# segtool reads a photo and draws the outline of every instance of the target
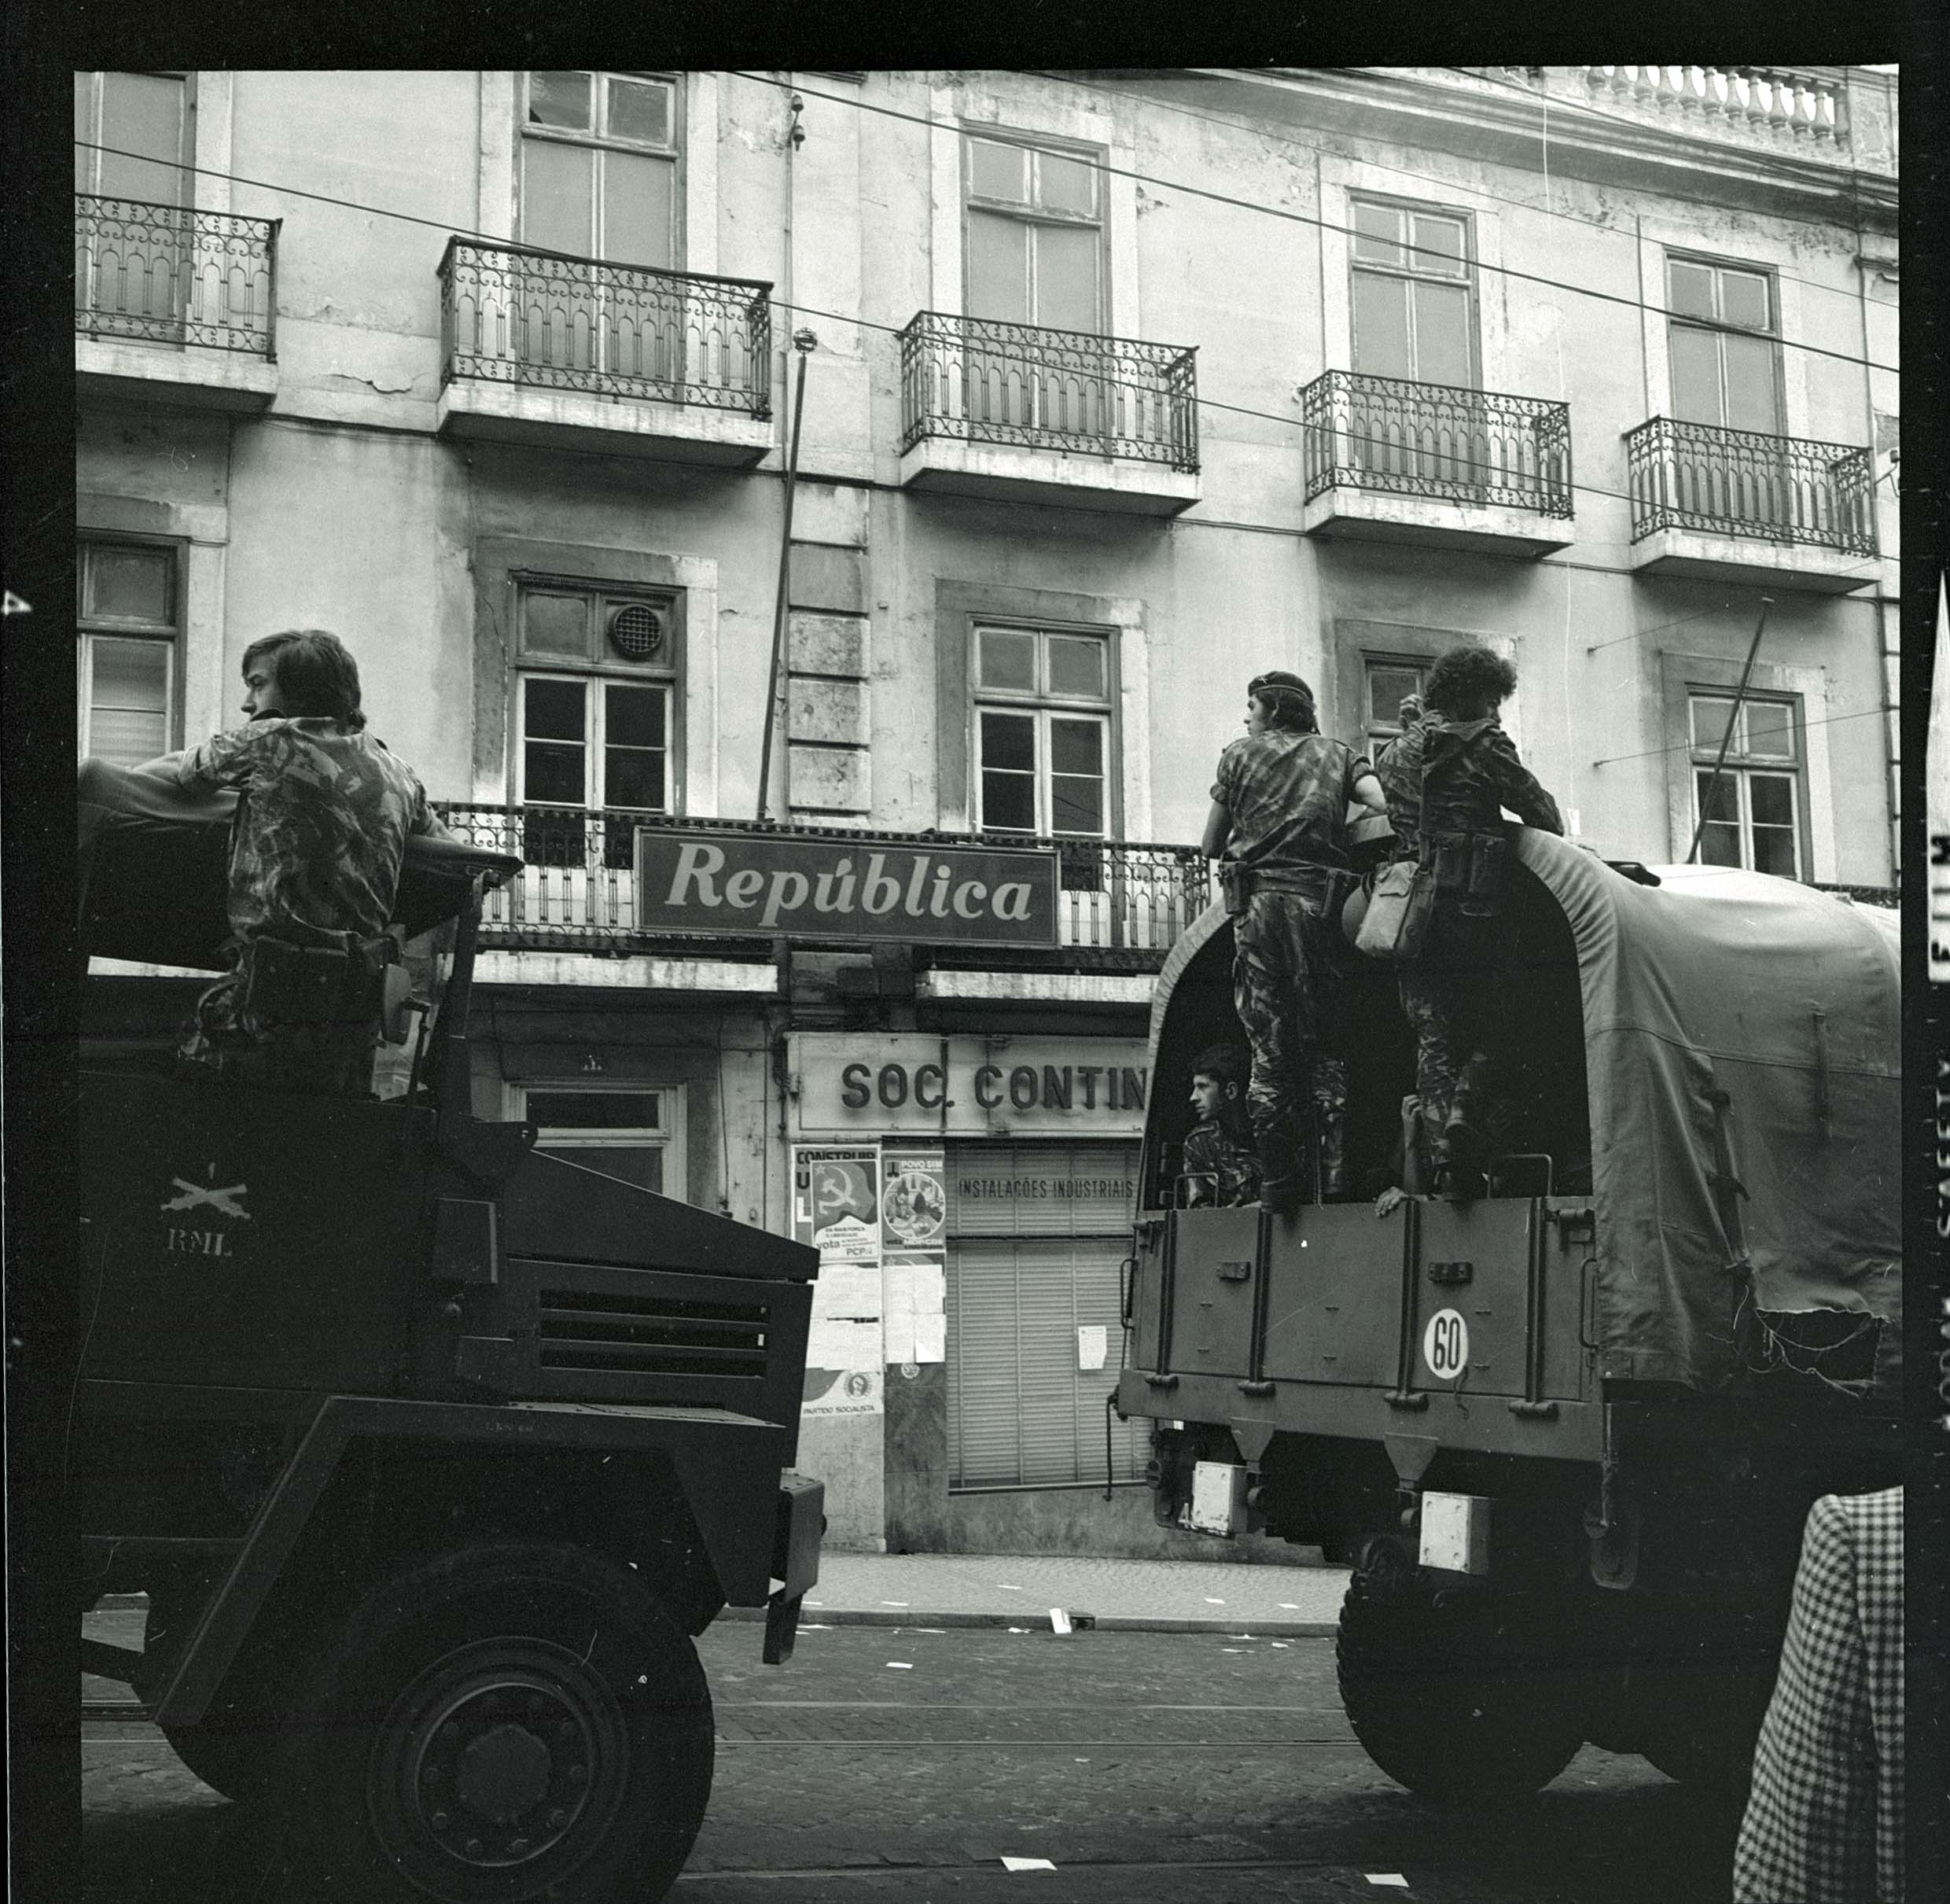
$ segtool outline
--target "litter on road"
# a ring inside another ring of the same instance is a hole
[[[1006,1871],[1021,1872],[1036,1870],[1048,1870],[1054,1871],[1056,1868],[1053,1862],[1044,1858],[1014,1857],[1005,1854],[999,1859]]]
[[[1371,1873],[1364,1874],[1371,1884],[1375,1886],[1408,1888],[1408,1884],[1405,1876],[1399,1873]]]
[[[1050,1610],[1052,1628],[1058,1635],[1066,1635],[1072,1631],[1072,1622],[1067,1612],[1061,1608],[1054,1608]]]
[[[911,1663],[894,1661],[886,1663],[889,1670],[913,1670]]]

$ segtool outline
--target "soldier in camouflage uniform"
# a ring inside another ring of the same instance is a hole
[[[243,657],[248,727],[219,733],[197,747],[149,763],[142,770],[190,794],[230,787],[240,794],[232,833],[227,906],[234,967],[204,994],[178,1058],[188,1074],[275,1088],[356,1096],[368,1094],[377,1039],[378,970],[395,948],[384,944],[408,835],[451,836],[432,812],[418,777],[364,730],[356,664],[334,635],[318,629],[278,634],[253,643]],[[252,987],[254,970],[274,952],[290,958],[290,948],[344,959],[312,962],[313,971],[345,973],[344,1016],[279,1015],[259,1001],[275,993]]]
[[[1249,683],[1245,736],[1227,746],[1220,761],[1201,848],[1209,857],[1224,856],[1221,878],[1246,889],[1233,906],[1234,918],[1234,1002],[1253,1050],[1248,1107],[1262,1169],[1261,1206],[1286,1213],[1316,1187],[1309,1155],[1318,1167],[1318,1194],[1326,1198],[1345,1193],[1345,1061],[1326,1053],[1325,1013],[1333,1001],[1339,903],[1354,882],[1347,851],[1346,811],[1352,798],[1380,807],[1383,794],[1365,757],[1319,732],[1312,689],[1297,676],[1276,670]]]
[[[1190,1098],[1198,1121],[1185,1140],[1182,1150],[1183,1206],[1240,1206],[1253,1202],[1260,1195],[1260,1170],[1245,1119],[1245,1095],[1249,1066],[1245,1052],[1236,1045],[1221,1044],[1209,1047],[1194,1059]]]
[[[1528,824],[1560,835],[1564,829],[1555,801],[1524,766],[1496,713],[1517,685],[1514,668],[1490,650],[1467,645],[1447,650],[1433,666],[1423,691],[1426,708],[1381,754],[1375,769],[1385,790],[1397,858],[1418,859],[1436,870],[1436,906],[1422,955],[1399,972],[1400,997],[1418,1040],[1417,1087],[1434,1140],[1437,1167],[1477,1177],[1497,1118],[1488,1097],[1492,1081],[1490,1021],[1510,950],[1506,904],[1510,851],[1500,814],[1507,808]]]

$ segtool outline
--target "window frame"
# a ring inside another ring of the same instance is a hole
[[[569,811],[556,802],[532,801],[526,792],[526,685],[530,679],[576,680],[587,686],[636,685],[660,689],[664,694],[664,805],[661,808],[616,808],[616,812],[657,812],[672,819],[682,813],[685,760],[682,743],[686,622],[685,590],[524,569],[512,572],[514,621],[509,710],[509,784],[514,805]],[[590,646],[583,656],[531,649],[526,641],[528,601],[535,594],[579,595],[588,604]],[[670,633],[664,658],[634,662],[606,650],[607,622],[612,609],[637,603],[662,610],[670,617]],[[591,813],[611,810],[609,801],[590,798],[591,787],[606,788],[606,765],[602,758],[607,709],[604,694],[587,694],[584,705],[584,800],[579,810]]]
[[[184,746],[185,643],[187,617],[187,541],[184,538],[83,530],[76,535],[75,621],[77,650],[77,741],[79,756],[88,757],[94,671],[93,643],[96,638],[142,641],[165,646],[164,754]],[[168,557],[170,624],[167,628],[134,620],[87,614],[85,611],[90,557],[100,547],[161,551]]]
[[[1403,381],[1429,384],[1432,388],[1462,388],[1480,392],[1483,388],[1483,356],[1477,237],[1474,212],[1385,193],[1350,188],[1347,194],[1348,324],[1348,362],[1356,375],[1380,375],[1359,370],[1359,300],[1355,278],[1360,273],[1388,277],[1405,283],[1420,282],[1462,285],[1466,295],[1468,374],[1471,381],[1462,386],[1442,385],[1420,374],[1419,351],[1416,344],[1413,297],[1407,300],[1410,355],[1415,374]],[[1393,241],[1404,247],[1402,263],[1390,265],[1358,257],[1358,248],[1364,235],[1358,231],[1356,220],[1362,207],[1379,207],[1401,215],[1404,235]],[[1417,215],[1443,219],[1461,225],[1460,271],[1448,272],[1434,270],[1414,250],[1411,219]]]
[[[629,1078],[583,1074],[568,1077],[536,1077],[503,1083],[504,1115],[512,1121],[527,1121],[531,1095],[568,1092],[580,1095],[655,1095],[657,1099],[657,1125],[619,1127],[548,1126],[537,1140],[538,1150],[556,1145],[581,1150],[609,1148],[657,1148],[662,1151],[660,1195],[689,1203],[687,1087],[682,1083],[659,1077]]]
[[[1415,693],[1419,695],[1425,691],[1427,676],[1436,657],[1405,653],[1387,653],[1364,649],[1359,651],[1360,672],[1359,688],[1361,719],[1358,727],[1365,737],[1368,756],[1371,761],[1383,747],[1405,731],[1400,724],[1382,722],[1374,716],[1372,694],[1374,673],[1377,668],[1391,668],[1412,672],[1416,678]]]
[[[196,72],[190,69],[76,69],[74,78],[88,83],[86,124],[77,126],[75,136],[100,145],[105,79],[112,72],[182,82],[176,160],[186,167],[193,163],[197,104]],[[75,185],[76,193],[103,197],[101,183],[101,165],[107,155],[98,149],[85,151],[78,145],[75,149],[77,164],[90,167],[90,182]],[[192,208],[196,203],[196,175],[186,170],[178,174],[178,208]]]
[[[1110,230],[1106,148],[1091,142],[965,123],[958,129],[962,304],[965,314],[970,314],[974,271],[969,212],[1013,219],[1025,226],[1056,226],[1093,230],[1097,234],[1095,287],[1099,328],[1093,332],[1058,331],[1058,334],[1111,337]],[[1028,155],[1029,197],[1021,201],[1001,200],[978,194],[975,189],[973,145],[977,142],[1014,147]],[[1087,164],[1092,178],[1094,208],[1087,215],[1044,206],[1039,202],[1038,157],[1044,154]],[[1026,300],[1032,313],[1036,309],[1038,277],[1036,246],[1030,243],[1025,281]],[[1051,329],[1032,316],[1021,320],[1030,328]]]
[[[1735,786],[1739,853],[1738,870],[1755,871],[1750,782],[1755,775],[1786,779],[1790,783],[1794,869],[1790,877],[1804,883],[1812,877],[1808,807],[1808,761],[1804,734],[1805,710],[1800,694],[1770,691],[1742,696],[1736,716],[1739,731],[1720,770],[1721,779]],[[1702,775],[1712,774],[1718,746],[1701,748],[1694,739],[1694,703],[1703,699],[1731,703],[1735,697],[1726,687],[1689,680],[1685,687],[1684,710],[1688,774],[1688,837],[1698,834],[1702,865],[1721,864],[1705,860],[1705,832],[1700,827]],[[1793,753],[1787,758],[1744,752],[1748,712],[1756,705],[1785,709]]]
[[[970,617],[969,625],[969,812],[974,830],[1023,838],[1111,842],[1120,837],[1121,761],[1116,630],[985,615]],[[1036,826],[1032,832],[989,825],[984,805],[984,712],[1032,716],[1036,723],[1035,808]],[[1102,734],[1103,831],[1098,834],[1053,832],[1050,825],[1054,805],[1050,728],[1051,720],[1091,720]],[[988,632],[1028,634],[1037,638],[1036,687],[1030,690],[984,687],[981,678],[981,639]],[[1049,688],[1048,639],[1052,637],[1091,640],[1098,645],[1105,661],[1102,697],[1063,694]]]
[[[1672,337],[1676,328],[1700,331],[1720,339],[1729,335],[1764,337],[1771,345],[1772,400],[1777,430],[1761,434],[1788,434],[1782,307],[1778,271],[1770,265],[1720,257],[1669,245],[1661,247],[1663,304],[1665,319],[1667,392],[1674,420],[1680,422],[1672,355]],[[1713,299],[1716,314],[1723,307],[1720,274],[1733,272],[1760,278],[1766,289],[1769,322],[1765,329],[1729,322],[1717,315],[1711,319],[1678,314],[1674,304],[1672,273],[1675,263],[1708,270],[1713,274]],[[1720,412],[1724,418],[1729,411],[1724,344],[1716,343]],[[1723,422],[1709,427],[1745,430],[1746,426]]]
[[[552,251],[554,248],[537,245],[527,236],[528,202],[525,147],[531,140],[582,147],[598,154],[591,173],[593,248],[589,252],[566,254],[593,263],[606,263],[602,247],[606,238],[602,223],[605,153],[614,151],[671,160],[669,217],[671,271],[682,274],[687,252],[686,200],[688,181],[685,131],[686,97],[685,74],[677,71],[580,68],[558,70],[586,72],[596,83],[589,129],[532,125],[528,120],[529,86],[535,69],[517,69],[514,88],[514,226],[518,243],[535,249]],[[670,89],[669,140],[666,145],[616,137],[608,131],[608,80],[662,84]],[[658,268],[631,265],[624,269]]]

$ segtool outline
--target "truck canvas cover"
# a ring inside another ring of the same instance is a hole
[[[1792,1317],[1817,1310],[1855,1315],[1877,1334],[1872,1379],[1850,1387],[1892,1401],[1898,1388],[1900,1318],[1899,915],[1788,881],[1738,870],[1694,866],[1654,868],[1658,885],[1642,885],[1553,835],[1513,827],[1517,862],[1542,884],[1565,916],[1576,951],[1584,1027],[1594,1199],[1599,1217],[1595,1324],[1604,1377],[1723,1389],[1755,1357],[1750,1339],[1779,1332],[1790,1360],[1820,1364],[1793,1346]],[[1215,906],[1175,945],[1155,990],[1150,1022],[1153,1063],[1172,985],[1201,948],[1229,923]]]

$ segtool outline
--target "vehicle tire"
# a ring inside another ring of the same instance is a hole
[[[1511,1608],[1488,1600],[1438,1605],[1426,1589],[1356,1572],[1349,1583],[1336,1641],[1337,1678],[1345,1710],[1359,1740],[1378,1768],[1417,1795],[1440,1803],[1499,1803],[1526,1797],[1554,1778],[1575,1755],[1583,1741],[1567,1676],[1551,1665],[1549,1650],[1513,1625]]]
[[[1643,1681],[1637,1690],[1643,1714],[1638,1749],[1658,1770],[1709,1799],[1733,1806],[1744,1806],[1749,1788],[1755,1750],[1771,1688],[1770,1680],[1757,1674],[1710,1674],[1672,1668]]]
[[[682,1865],[703,1817],[712,1782],[714,1737],[709,1692],[692,1642],[633,1571],[576,1547],[493,1542],[428,1560],[372,1591],[337,1630],[304,1682],[281,1762],[281,1788],[296,1811],[284,1847],[288,1878],[311,1895],[375,1904],[410,1898],[414,1904],[648,1904],[663,1897]]]

